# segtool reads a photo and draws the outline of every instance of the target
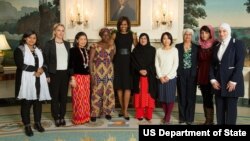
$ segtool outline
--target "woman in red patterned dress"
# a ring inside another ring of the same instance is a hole
[[[83,124],[89,121],[90,119],[90,82],[89,61],[89,57],[87,49],[88,43],[87,35],[83,32],[80,32],[76,34],[74,42],[74,47],[70,49],[70,55],[69,66],[71,77],[70,86],[71,84],[72,90],[72,109],[73,107],[72,116],[72,120],[73,124]]]

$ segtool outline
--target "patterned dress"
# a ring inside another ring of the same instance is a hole
[[[90,76],[88,75],[84,75],[76,74],[74,75],[77,86],[76,88],[72,88],[72,110],[73,108],[72,115],[72,120],[73,124],[82,124],[88,122],[90,119],[90,105],[89,101],[90,97]]]
[[[93,71],[92,75],[93,79],[93,90],[91,98],[91,117],[99,117],[102,115],[111,115],[114,110],[115,106],[115,102],[113,86],[113,78],[114,76],[113,67],[111,55],[111,49],[105,49],[101,47],[96,47],[95,49],[96,51],[95,56],[93,62]]]

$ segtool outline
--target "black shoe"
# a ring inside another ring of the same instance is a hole
[[[91,117],[91,122],[96,122],[96,117]]]
[[[129,115],[128,117],[124,117],[125,120],[130,120],[130,119]]]
[[[181,125],[185,124],[185,121],[179,121],[180,126]]]
[[[33,136],[33,132],[31,128],[31,126],[25,126],[25,134],[30,137]]]
[[[61,119],[60,121],[60,125],[65,126],[66,124],[66,123],[65,119]]]
[[[120,113],[119,112],[118,117],[123,117],[124,115]]]
[[[193,122],[186,122],[187,125],[193,125]]]
[[[104,117],[108,120],[111,120],[113,118],[109,115],[107,115]]]
[[[39,132],[44,132],[45,130],[42,126],[40,122],[36,123],[35,122],[34,129],[35,129]]]
[[[58,127],[61,125],[59,118],[58,120],[55,120],[55,126]]]

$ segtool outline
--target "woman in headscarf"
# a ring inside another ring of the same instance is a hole
[[[155,76],[156,78],[155,63],[154,64],[155,56],[155,52],[156,52],[155,48],[150,45],[150,42],[149,37],[146,33],[142,33],[139,37],[139,44],[136,46],[131,55],[132,61],[132,66],[133,84],[134,102],[134,104],[136,112],[135,117],[139,120],[143,120],[144,117],[149,123],[152,118],[152,114],[155,107],[156,89],[156,81]]]
[[[163,46],[156,51],[155,63],[158,81],[159,85],[158,84],[159,96],[159,101],[161,102],[163,110],[165,114],[163,119],[162,122],[167,125],[170,124],[170,119],[174,104],[176,92],[176,82],[177,70],[179,62],[178,53],[177,49],[174,47],[172,47],[173,41],[172,35],[168,32],[164,32],[161,37],[161,42]]]
[[[113,65],[112,61],[115,53],[115,46],[113,42],[113,40],[111,40],[111,34],[109,29],[107,28],[102,28],[99,33],[100,38],[101,36],[101,41],[100,41],[92,46],[90,54],[90,65],[92,89],[91,102],[91,122],[95,122],[97,117],[104,115],[107,120],[111,120],[115,107],[115,101],[113,85],[113,80],[114,76]]]
[[[243,72],[242,74],[244,64],[245,52],[244,53],[245,48],[243,42],[239,40],[235,39],[231,37],[231,29],[230,25],[226,23],[222,23],[219,27],[219,38],[221,43],[217,45],[214,51],[210,71],[210,80],[215,93],[216,112],[217,120],[217,125],[235,125],[237,117],[237,107],[238,97],[244,97],[244,85]]]
[[[199,44],[198,59],[198,67],[197,82],[201,91],[201,92],[203,99],[203,108],[205,116],[205,122],[202,124],[206,125],[210,125],[214,124],[213,121],[214,114],[213,97],[212,87],[210,82],[209,81],[209,73],[214,47],[219,42],[215,40],[214,29],[211,25],[205,25],[201,27],[200,32]]]

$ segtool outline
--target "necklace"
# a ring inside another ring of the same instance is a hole
[[[58,44],[61,44],[65,42],[60,42],[54,41]]]
[[[83,64],[84,68],[87,68],[88,66],[89,59],[85,48],[84,50],[83,48],[84,52],[80,49],[82,48],[79,48],[80,51],[83,59]],[[85,58],[86,55],[86,60]],[[84,56],[84,54],[85,54],[85,55]]]

